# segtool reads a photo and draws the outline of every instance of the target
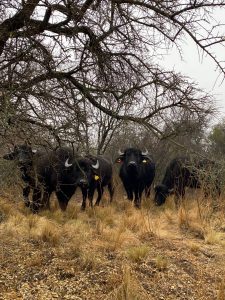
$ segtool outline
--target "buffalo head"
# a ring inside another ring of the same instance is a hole
[[[118,156],[115,162],[118,163],[124,163],[127,167],[132,169],[136,169],[142,164],[148,163],[152,161],[147,150],[142,151],[138,149],[134,148],[128,148],[123,152],[120,150],[118,151],[119,157]]]
[[[154,200],[156,204],[157,205],[159,206],[165,203],[166,198],[173,192],[173,189],[169,189],[166,185],[162,184],[158,184],[160,185],[155,186],[155,195]]]
[[[24,144],[22,145],[15,145],[13,151],[12,151],[9,153],[4,155],[3,158],[3,159],[10,160],[16,160],[19,166],[27,166],[32,164],[33,156],[36,152],[36,150],[34,150],[28,145]]]
[[[99,162],[97,158],[91,158],[85,157],[83,158],[76,159],[70,163],[69,158],[68,158],[65,162],[64,166],[71,172],[71,176],[74,176],[74,179],[75,185],[82,187],[88,188],[89,185],[92,180],[98,180],[100,176],[96,176],[99,169]]]

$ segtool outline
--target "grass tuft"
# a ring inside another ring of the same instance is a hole
[[[108,243],[107,248],[112,251],[115,251],[121,248],[122,246],[129,237],[129,234],[126,230],[124,226],[120,226],[120,227],[116,229],[106,230],[104,232],[104,238]]]
[[[190,249],[190,251],[194,253],[198,253],[200,249],[200,245],[196,243],[191,241],[191,242],[188,243],[188,245]]]
[[[186,210],[182,207],[181,206],[178,212],[178,223],[180,228],[184,229],[188,229],[189,227],[189,219],[187,210]]]
[[[41,233],[40,237],[43,242],[45,242],[49,243],[54,246],[55,245],[59,243],[60,238],[60,234],[58,229],[53,225],[48,224],[48,226],[46,226],[42,229],[42,233]]]
[[[206,243],[212,245],[216,244],[220,244],[221,240],[221,233],[217,232],[212,228],[209,228],[205,230],[204,238]]]
[[[139,246],[135,246],[131,247],[126,251],[126,255],[132,262],[139,263],[143,261],[144,261],[147,256],[149,252],[149,246],[145,245],[141,245]]]
[[[142,286],[133,275],[129,266],[125,265],[122,269],[122,277],[120,285],[115,288],[106,298],[106,300],[146,300],[150,299],[148,294],[145,291]]]
[[[29,235],[30,239],[50,244],[51,246],[55,246],[58,244],[59,244],[61,234],[61,230],[58,224],[57,224],[52,221],[50,221],[43,217],[38,217],[38,221],[33,229],[32,227]]]
[[[161,255],[157,255],[155,259],[155,265],[158,270],[161,271],[166,269],[168,265],[168,260],[165,256]]]
[[[84,269],[88,271],[93,270],[99,269],[102,264],[102,258],[94,252],[92,251],[84,251],[83,253],[82,251],[79,262],[82,270],[83,269]]]

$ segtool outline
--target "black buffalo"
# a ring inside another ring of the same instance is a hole
[[[134,197],[134,202],[135,206],[139,208],[141,205],[141,197],[144,190],[148,198],[150,194],[150,188],[154,178],[155,174],[155,164],[149,155],[147,151],[142,151],[138,149],[134,148],[128,148],[123,152],[119,151],[120,156],[117,158],[116,162],[121,163],[121,167],[120,170],[119,175],[122,181],[127,194],[128,199],[132,201]]]
[[[97,189],[98,195],[95,205],[99,205],[102,195],[103,195],[104,187],[107,186],[109,191],[110,197],[110,203],[112,200],[114,191],[113,187],[112,178],[112,164],[108,160],[101,156],[89,156],[91,155],[85,157],[76,159],[71,162],[68,158],[65,163],[65,167],[68,169],[68,173],[72,182],[77,186],[81,188],[83,199],[81,208],[85,211],[86,205],[86,200],[88,197],[91,206],[93,206],[93,198],[95,190]]]
[[[30,207],[33,212],[37,212],[41,207],[45,207],[49,208],[49,199],[53,191],[55,191],[58,199],[60,208],[65,211],[69,200],[74,193],[76,188],[69,180],[68,171],[64,165],[66,159],[73,159],[73,151],[68,148],[59,148],[55,150],[40,152],[42,151],[33,151],[29,145],[23,144],[25,145],[16,145],[13,151],[3,156],[4,159],[11,160],[15,160],[20,170],[22,179],[26,185],[23,189],[23,193],[25,205]],[[32,204],[29,200],[29,194],[31,190],[33,191]]]
[[[184,197],[185,193],[185,187],[198,188],[203,188],[206,196],[207,195],[212,192],[216,192],[217,195],[220,195],[220,190],[217,172],[218,168],[215,162],[205,159],[200,160],[195,158],[196,159],[191,159],[187,157],[180,157],[172,160],[167,167],[166,171],[161,184],[157,185],[155,188],[155,201],[156,205],[162,205],[170,194],[174,193],[176,206],[178,206],[178,200]]]

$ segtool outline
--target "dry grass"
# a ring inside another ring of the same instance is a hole
[[[36,253],[26,260],[26,264],[27,268],[35,267],[38,266],[42,266],[43,262],[43,256],[41,252],[42,251]]]
[[[200,244],[197,243],[192,241],[190,241],[187,243],[190,249],[193,253],[198,253],[199,252],[201,248]]]
[[[206,243],[211,245],[216,244],[220,244],[222,235],[220,232],[216,232],[212,227],[208,226],[207,228],[206,226],[204,237]]]
[[[109,250],[111,251],[115,251],[121,249],[123,245],[126,241],[130,239],[130,237],[129,233],[124,226],[120,226],[119,228],[113,229],[106,228],[104,231],[103,239],[106,241],[105,247]],[[132,237],[131,238],[132,240]]]
[[[97,220],[99,220],[107,226],[113,227],[115,225],[115,221],[114,214],[115,216],[115,211],[112,206],[111,208],[109,205],[109,207],[105,207],[103,210],[101,207],[96,207],[93,209],[89,209],[91,210],[96,213],[94,215]]]
[[[109,300],[145,300],[150,299],[149,295],[145,292],[141,285],[134,276],[131,271],[130,266],[126,265],[122,267],[122,277],[121,284],[116,288],[108,295],[106,299]]]
[[[161,271],[166,269],[168,265],[168,260],[165,256],[161,255],[157,255],[155,259],[155,265],[157,269]]]
[[[188,214],[188,211],[182,207],[181,207],[178,212],[178,221],[180,228],[185,229],[187,229],[189,227],[190,217]]]
[[[137,262],[135,263],[141,262],[146,258],[149,252],[149,246],[147,245],[141,245],[139,246],[135,246],[128,248],[126,252],[126,256],[133,262]]]
[[[88,251],[88,249],[86,250],[83,251],[85,252],[81,252],[79,263],[82,270],[84,269],[88,271],[91,270],[95,270],[99,268],[101,268],[101,266],[103,262],[103,257],[98,253],[94,251]]]
[[[224,280],[218,284],[217,296],[217,300],[225,300],[225,284]]]
[[[165,209],[164,214],[165,218],[168,223],[168,224],[173,225],[176,223],[176,215],[175,215],[173,210],[169,209]]]
[[[41,241],[46,242],[54,246],[58,244],[60,240],[60,231],[54,224],[50,223],[44,225],[42,229],[39,236],[39,233],[38,236],[41,240]]]
[[[87,208],[85,212],[80,212],[80,206],[75,201],[70,204],[66,212],[61,212],[55,202],[51,205],[51,211],[44,211],[37,215],[32,215],[22,204],[4,199],[0,199],[0,232],[1,236],[0,263],[7,266],[9,273],[17,272],[15,266],[17,261],[21,261],[18,276],[25,276],[20,280],[31,281],[35,290],[35,281],[39,282],[41,286],[39,290],[40,295],[48,295],[46,299],[51,299],[53,291],[47,287],[52,285],[46,281],[50,278],[54,287],[54,292],[59,295],[57,299],[64,299],[68,292],[66,287],[75,288],[80,287],[75,293],[82,299],[114,299],[118,300],[147,299],[161,299],[165,287],[165,297],[170,293],[169,299],[178,299],[169,286],[176,286],[177,280],[182,280],[179,274],[183,274],[184,278],[183,283],[185,292],[188,287],[187,282],[190,278],[192,267],[182,261],[193,261],[193,266],[198,268],[198,274],[203,274],[207,265],[214,264],[207,272],[216,272],[217,268],[224,268],[216,261],[212,260],[209,253],[210,260],[205,260],[202,253],[208,253],[210,247],[214,247],[212,251],[218,251],[214,257],[225,255],[223,248],[225,244],[225,216],[223,211],[213,213],[209,206],[201,204],[202,199],[186,202],[177,212],[172,196],[163,208],[153,207],[151,201],[144,202],[142,209],[138,210],[128,201],[116,199],[111,206],[106,202],[104,207]],[[196,291],[192,299],[198,295],[204,295],[208,282],[209,273],[205,278],[201,275],[202,282],[195,286],[194,278],[191,289]],[[215,283],[211,280],[210,285],[214,284],[218,300],[224,299],[224,283]],[[32,271],[30,280],[25,278],[28,271]],[[40,274],[40,279],[33,279],[32,274]],[[223,275],[221,272],[213,274],[212,277]],[[211,295],[201,299],[213,299]],[[67,284],[64,280],[71,280],[71,284]],[[20,293],[24,294],[24,285]],[[8,278],[8,282],[13,284],[12,280]],[[10,293],[6,288],[4,294]],[[0,285],[2,279],[0,271]],[[98,297],[100,292],[103,297]],[[60,289],[56,287],[60,284]]]
[[[139,211],[130,210],[126,212],[123,218],[123,225],[128,229],[134,232],[139,232],[145,225],[146,220],[141,215]]]

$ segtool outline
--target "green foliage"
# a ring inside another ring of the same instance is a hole
[[[219,123],[213,127],[212,131],[209,136],[209,140],[211,143],[211,150],[216,157],[218,157],[225,156],[225,119],[220,123]]]

